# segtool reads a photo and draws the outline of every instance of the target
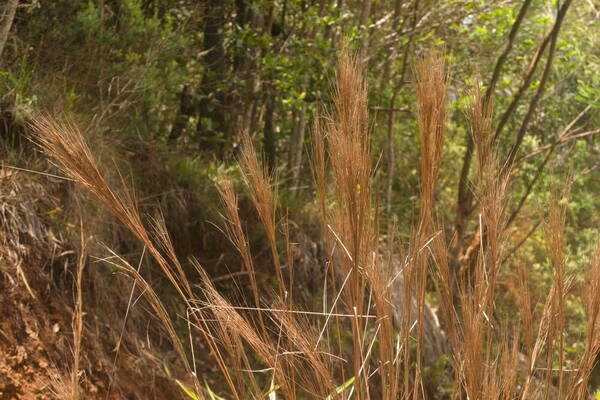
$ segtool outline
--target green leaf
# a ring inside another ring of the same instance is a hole
[[[282,386],[278,385],[275,385],[273,381],[271,381],[270,389],[265,393],[263,394],[261,398],[266,398],[271,397],[271,394],[273,394]]]
[[[349,379],[341,385],[336,388],[335,390],[336,394],[339,394],[348,388],[352,386],[355,380],[355,377],[352,377]],[[332,400],[332,395],[330,395],[326,397],[326,400]]]
[[[205,386],[207,390],[211,400],[225,400],[224,398],[219,396],[215,393],[212,390],[209,386],[207,382],[205,380]]]
[[[200,400],[198,396],[190,389],[185,386],[181,381],[177,380],[176,381],[176,382],[180,387],[191,399],[196,400]]]

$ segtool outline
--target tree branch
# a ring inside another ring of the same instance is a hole
[[[529,123],[535,112],[538,103],[544,91],[551,68],[556,49],[556,44],[562,23],[573,0],[566,0],[558,13],[556,21],[550,36],[550,46],[545,67],[538,87],[530,103],[526,114],[524,118],[514,143],[510,150],[503,167],[504,172],[507,173],[511,168],[518,150],[526,133]]]
[[[592,107],[588,105],[585,109],[578,114],[562,131],[557,137],[554,143],[543,147],[530,154],[539,153],[549,148],[549,150],[541,164],[539,165],[534,178],[527,187],[525,192],[519,201],[517,206],[510,216],[507,222],[507,227],[511,224],[518,215],[524,204],[531,193],[535,184],[536,184],[556,147],[564,142],[578,138],[588,136],[594,133],[600,132],[600,129],[593,131],[583,132],[582,134],[567,136],[574,126]],[[518,161],[524,161],[524,158]]]
[[[492,76],[484,97],[484,106],[488,103],[494,91],[503,66],[512,48],[519,29],[528,9],[532,2],[532,0],[526,0],[522,5],[516,19],[512,26],[507,40],[504,46],[504,50],[497,60]]]
[[[412,111],[408,108],[385,107],[377,106],[372,106],[374,107],[369,107],[369,110],[372,111],[391,112],[390,113],[396,112],[407,113],[412,113]]]
[[[525,236],[525,237],[510,250],[503,259],[501,263],[502,264],[504,264],[507,260],[511,258],[514,253],[522,246],[537,229],[541,223],[541,222],[543,218],[540,218],[532,228]]]
[[[594,130],[587,131],[577,134],[571,135],[557,139],[555,142],[541,147],[530,153],[518,159],[514,164],[519,164],[541,153],[546,150],[550,149],[550,150],[558,146],[569,142],[573,140],[581,139],[581,138],[594,135],[600,133],[600,129],[596,129]]]
[[[472,196],[468,188],[468,179],[473,152],[473,141],[471,136],[467,133],[467,147],[463,159],[458,189],[456,226],[460,231],[460,227],[470,212]],[[488,103],[494,90],[505,62],[512,48],[518,32],[532,0],[526,0],[522,5],[516,18],[513,24],[502,53],[498,58],[484,99],[484,105]],[[462,232],[457,232],[460,236]]]

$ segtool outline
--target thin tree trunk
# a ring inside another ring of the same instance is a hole
[[[273,172],[276,165],[276,152],[275,135],[273,119],[274,117],[274,100],[271,91],[268,89],[267,94],[264,124],[263,141],[263,152],[264,150],[266,164],[269,172]]]
[[[227,105],[225,95],[219,86],[225,79],[225,56],[223,32],[226,11],[224,2],[220,0],[206,0],[204,6],[205,12],[203,24],[204,39],[203,44],[205,72],[202,81],[201,93],[202,97],[199,106],[199,116],[197,126],[198,137],[205,137],[209,134],[223,133],[225,142],[229,137],[229,131],[224,109]],[[202,118],[211,118],[214,125],[210,132],[203,132]],[[220,156],[224,156],[224,143],[220,146]]]
[[[388,159],[387,182],[386,205],[386,212],[389,217],[391,215],[393,187],[395,167],[395,152],[393,138],[393,127],[395,112],[391,111],[388,113],[387,136],[387,151]],[[398,89],[399,88],[395,88],[391,99],[390,108],[394,110]]]
[[[252,75],[252,96],[251,94],[252,102],[250,108],[249,106],[248,121],[247,127],[252,134],[257,131],[259,126],[261,109],[262,109],[261,100],[259,97],[259,92],[262,88],[262,83],[259,78],[256,71]]]
[[[295,151],[294,153],[295,148],[295,144],[297,141],[297,137],[299,133],[299,125],[298,121],[299,115],[299,111],[295,108],[291,113],[291,124],[290,122],[291,129],[291,133],[287,148],[287,166],[290,171],[295,163]]]
[[[490,83],[485,94],[485,103],[488,103],[494,91],[503,66],[512,48],[522,21],[523,21],[528,9],[532,2],[532,0],[525,0],[520,9],[516,19],[512,26],[507,40],[504,46],[504,50],[499,57],[496,63]]]
[[[359,61],[365,62],[367,57],[368,37],[368,22],[370,17],[372,0],[363,0],[359,22],[360,26],[364,30],[361,41],[361,45],[359,51]]]
[[[401,10],[402,4],[402,0],[395,0],[394,6],[393,23],[394,28],[396,29],[399,24]]]
[[[388,115],[388,131],[387,142],[388,162],[387,181],[386,208],[387,214],[390,215],[392,199],[395,164],[395,155],[393,143],[393,125],[395,113],[395,104],[398,92],[405,83],[408,63],[408,58],[412,45],[414,34],[411,34],[407,43],[404,49],[403,58],[403,62],[399,81],[394,88]],[[394,27],[397,31],[399,27],[400,18],[401,0],[397,0],[395,4],[394,17]],[[418,20],[419,4],[419,0],[415,0],[412,22],[412,30],[414,31]]]
[[[3,15],[2,22],[2,26],[0,29],[0,59],[2,55],[8,38],[8,36],[10,31],[14,20],[15,14],[20,0],[10,0],[6,5]]]
[[[529,107],[518,132],[514,143],[504,164],[505,172],[509,172],[526,132],[532,117],[535,112],[538,103],[544,91],[547,80],[551,69],[556,48],[556,44],[562,23],[573,0],[566,0],[559,12],[554,28],[551,35],[550,46],[545,67],[543,71],[541,79],[535,94],[530,103]]]
[[[307,104],[304,100],[299,114],[298,123],[297,133],[292,149],[293,160],[293,164],[291,165],[293,173],[292,184],[292,191],[297,191],[299,183],[299,179],[302,166],[303,146],[305,134],[307,117]]]
[[[467,136],[467,147],[463,158],[458,189],[457,204],[457,210],[455,220],[455,240],[452,248],[453,258],[457,258],[458,254],[462,251],[467,219],[471,211],[472,196],[469,187],[469,175],[473,152],[473,142],[469,133]],[[485,103],[489,102],[490,99],[508,55],[512,48],[518,32],[524,19],[531,2],[531,0],[526,0],[521,6],[518,16],[513,24],[502,53],[500,55],[497,60],[491,80],[485,95]]]
[[[190,85],[186,84],[182,89],[179,95],[180,105],[180,109],[178,114],[172,126],[168,140],[169,142],[173,142],[180,137],[189,119],[193,113],[193,99],[190,90]]]

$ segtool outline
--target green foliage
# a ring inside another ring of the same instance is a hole
[[[182,381],[176,380],[176,382],[182,390],[187,396],[193,400],[199,400],[199,398],[195,393],[194,391],[190,389],[181,382]]]
[[[600,108],[600,87],[593,87],[579,80],[578,94],[576,98],[580,102],[591,105],[592,107],[596,109]]]
[[[340,394],[346,390],[352,387],[355,381],[355,377],[353,376],[346,381],[335,389],[336,394]],[[332,400],[334,395],[330,395],[326,397],[326,400]]]

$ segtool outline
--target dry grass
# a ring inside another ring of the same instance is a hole
[[[71,400],[79,400],[81,397],[80,390],[80,365],[81,347],[83,332],[83,303],[82,282],[86,256],[86,242],[84,236],[83,223],[80,228],[80,244],[79,257],[77,265],[75,284],[75,306],[73,314],[72,328],[74,337],[73,350],[73,365],[71,375]]]
[[[568,399],[585,399],[588,394],[588,380],[596,358],[600,348],[600,241],[599,239],[591,259],[587,286],[585,296],[586,326],[586,332],[585,351],[579,363],[578,369],[572,380],[568,390]]]
[[[565,209],[556,188],[546,229],[554,273],[553,283],[537,325],[524,267],[513,285],[521,321],[515,327],[495,319],[496,293],[507,242],[505,207],[508,194],[508,174],[499,174],[498,156],[493,144],[492,109],[483,99],[478,85],[471,91],[467,114],[474,141],[477,160],[474,190],[479,204],[478,234],[481,240],[471,268],[456,275],[449,267],[448,243],[435,215],[435,193],[441,164],[447,111],[448,69],[440,56],[432,53],[419,59],[414,72],[421,161],[419,220],[406,247],[405,261],[398,269],[389,257],[383,257],[375,196],[367,106],[367,86],[358,61],[346,51],[341,52],[333,110],[314,119],[312,162],[327,268],[322,310],[299,310],[293,302],[293,251],[287,218],[278,211],[274,182],[257,155],[249,135],[244,133],[240,161],[246,188],[263,227],[278,288],[268,288],[256,278],[256,262],[238,210],[238,196],[231,181],[223,178],[217,186],[224,206],[224,232],[238,252],[249,283],[250,298],[234,302],[216,288],[200,263],[193,261],[197,276],[186,275],[161,218],[150,220],[146,225],[126,184],[118,193],[108,186],[81,134],[74,126],[41,115],[30,122],[39,146],[67,176],[79,183],[124,224],[144,246],[176,290],[187,314],[188,333],[178,332],[161,296],[128,261],[113,253],[104,260],[127,272],[141,289],[179,355],[199,398],[211,397],[199,383],[194,348],[183,348],[184,336],[201,336],[221,373],[230,398],[295,398],[422,399],[432,395],[425,377],[431,330],[426,296],[429,281],[437,288],[443,328],[442,336],[450,364],[444,373],[454,381],[452,399],[516,399],[553,398],[586,399],[588,378],[600,346],[600,245],[592,258],[586,298],[587,331],[586,346],[578,370],[568,374],[564,367],[565,296],[571,288],[565,265]],[[81,332],[81,318],[74,320],[74,332]],[[73,376],[72,387],[77,390],[77,376]],[[76,337],[75,349],[80,348],[80,335]]]
[[[446,128],[446,102],[449,73],[447,67],[438,54],[432,53],[420,58],[416,64],[415,73],[416,82],[414,88],[418,102],[417,117],[421,156],[420,163],[421,167],[420,194],[420,221],[415,235],[417,252],[414,256],[414,267],[409,269],[407,277],[408,288],[414,279],[416,285],[417,313],[416,363],[413,398],[419,397],[419,391],[422,384],[422,344],[424,340],[424,321],[425,299],[429,266],[429,251],[421,251],[433,236],[436,229],[434,222],[434,195],[438,177],[442,155],[443,141]],[[408,366],[408,360],[404,364]],[[405,388],[405,397],[407,392]]]

